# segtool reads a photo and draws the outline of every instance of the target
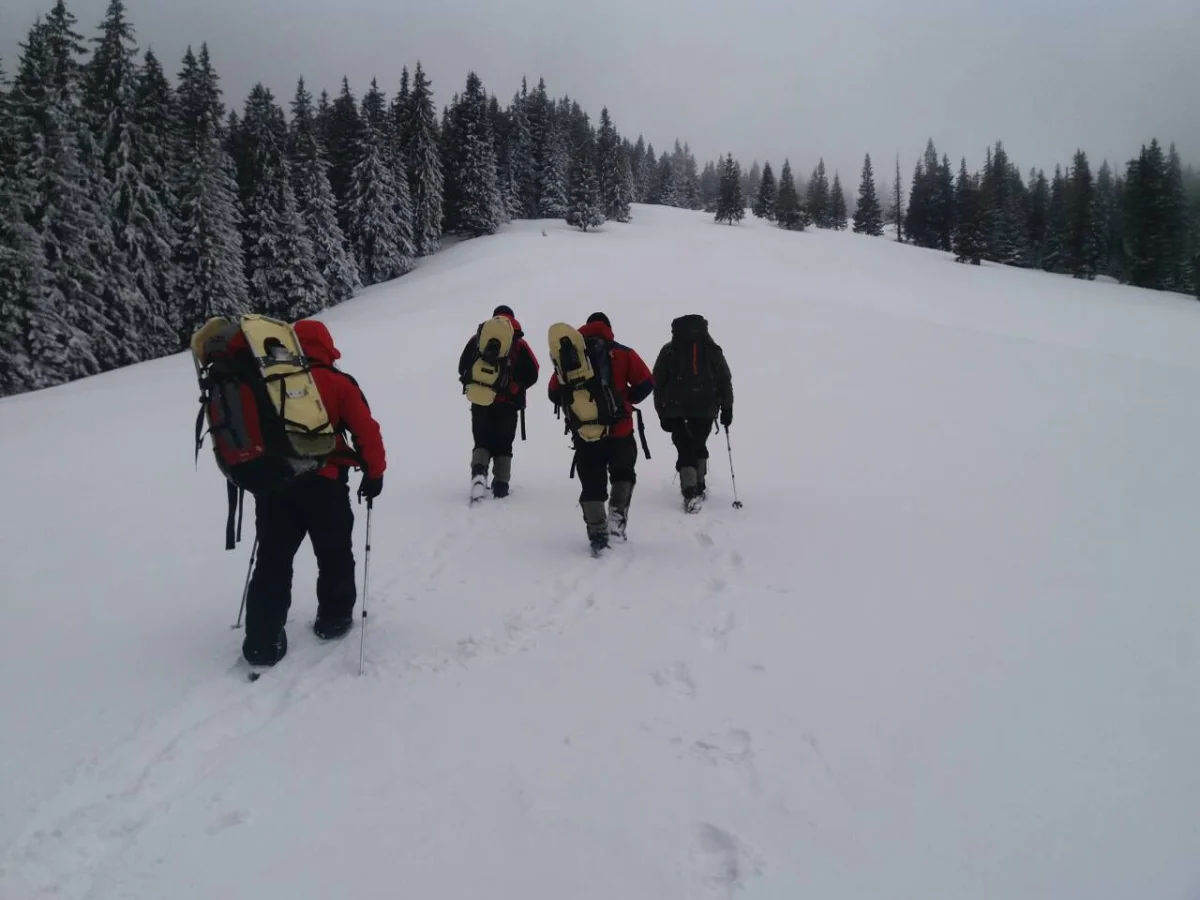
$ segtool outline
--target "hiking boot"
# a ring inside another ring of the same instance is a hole
[[[688,466],[683,466],[679,468],[679,477],[682,495],[686,499],[693,497],[697,494],[699,482],[699,472],[698,467]]]
[[[350,631],[354,622],[351,614],[344,615],[328,616],[318,615],[313,625],[313,630],[316,636],[322,640],[331,640],[342,637]]]
[[[609,529],[604,501],[586,501],[581,504],[585,523],[590,544],[594,553],[609,546],[608,535]]]
[[[697,479],[698,497],[702,500],[707,498],[706,479],[708,464],[707,458],[703,458],[698,460],[696,471],[697,471]]]
[[[503,498],[508,496],[511,477],[511,466],[512,458],[508,456],[498,456],[493,459],[493,482],[492,489],[494,498]]]
[[[251,641],[248,637],[244,641],[242,651],[244,659],[252,666],[272,666],[276,664],[287,654],[287,642],[286,631],[281,628],[277,637],[273,642]]]
[[[626,539],[626,529],[630,503],[634,485],[630,482],[617,482],[612,485],[609,507],[609,533],[623,541]]]
[[[486,478],[491,460],[491,454],[485,449],[479,448],[475,448],[472,453],[471,462],[471,473],[473,478],[480,476]]]

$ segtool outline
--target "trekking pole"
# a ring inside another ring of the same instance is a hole
[[[733,508],[737,509],[741,509],[743,505],[738,498],[736,486],[736,480],[733,463],[731,445],[728,426],[726,426],[725,430],[727,441],[727,446],[731,475],[731,479],[734,496],[734,500],[732,504]]]
[[[231,628],[232,631],[241,628],[243,615],[246,605],[259,542],[256,534],[250,557],[245,583],[238,615],[236,623]]]
[[[364,583],[362,605],[362,628],[360,632],[360,658],[359,675],[363,675],[365,643],[365,634],[367,622],[367,606],[369,579],[369,565],[371,546],[371,534],[373,503],[373,498],[367,498],[367,504],[366,537],[364,559]]]

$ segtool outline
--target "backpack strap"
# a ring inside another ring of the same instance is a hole
[[[228,512],[226,527],[226,550],[233,550],[241,539],[242,523],[244,508],[244,491],[236,486],[231,482],[227,482]]]

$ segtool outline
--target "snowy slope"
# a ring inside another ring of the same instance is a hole
[[[314,566],[306,546],[299,557],[287,660],[253,686],[238,674],[235,617],[251,543],[223,552],[223,485],[207,451],[193,470],[194,373],[183,355],[0,403],[0,609],[0,897],[145,900],[217,898],[759,898],[1192,898],[1200,896],[1200,625],[1198,609],[1200,306],[1182,298],[995,267],[957,267],[947,256],[848,234],[715,226],[703,215],[638,207],[635,222],[584,236],[556,222],[514,224],[497,237],[459,245],[324,316],[383,424],[391,465],[375,516],[366,675],[357,677],[358,635],[324,648],[312,636]],[[500,301],[513,305],[544,364],[546,326],[606,309],[620,338],[652,361],[676,314],[704,312],[732,362],[737,398],[733,440],[743,510],[733,511],[724,440],[713,439],[712,499],[698,518],[679,513],[669,443],[650,416],[653,460],[641,462],[627,544],[599,562],[588,558],[565,439],[538,386],[509,501],[466,509],[470,423],[453,371],[465,337]]]

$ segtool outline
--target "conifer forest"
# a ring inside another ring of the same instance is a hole
[[[953,253],[963,263],[993,262],[1194,295],[1200,294],[1200,174],[1184,164],[1175,148],[1150,139],[1130,161],[1094,161],[1082,150],[1051,172],[1021,169],[998,141],[976,171],[928,143],[903,184],[899,153],[890,185],[881,184],[868,154],[856,192],[821,160],[803,182],[789,160],[744,168],[730,153],[700,166],[687,142],[663,149],[623,133],[606,107],[595,117],[569,96],[554,97],[544,82],[518,84],[511,95],[493,93],[472,71],[440,107],[420,61],[365,84],[310,85],[301,79],[286,98],[259,84],[239,104],[226,97],[208,45],[193,46],[180,60],[165,60],[140,47],[122,0],[112,0],[103,21],[89,29],[59,0],[27,31],[19,57],[0,68],[0,396],[35,390],[182,350],[194,329],[211,316],[253,311],[293,321],[341,302],[363,287],[401,277],[442,246],[443,239],[487,236],[514,219],[558,218],[584,231],[630,220],[632,204],[657,204],[709,212],[719,224],[737,225],[748,211],[785,229],[847,229]]]

